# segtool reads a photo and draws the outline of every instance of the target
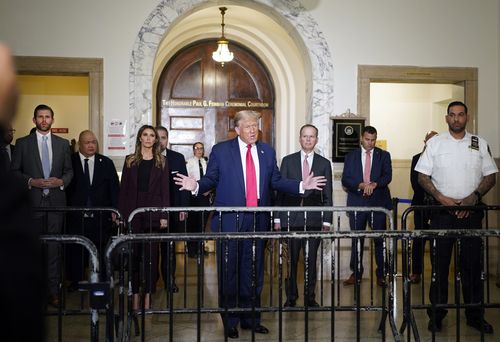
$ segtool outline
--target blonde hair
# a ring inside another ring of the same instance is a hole
[[[242,119],[254,118],[257,120],[259,120],[261,116],[262,115],[258,112],[250,110],[243,110],[236,113],[234,119],[233,119],[235,128],[236,127],[238,127],[239,121],[244,120]]]
[[[159,168],[163,168],[165,165],[165,157],[161,155],[160,146],[157,133],[154,127],[150,125],[143,125],[139,130],[137,134],[134,154],[127,156],[126,161],[126,166],[130,168],[134,165],[139,165],[143,159],[141,151],[141,143],[140,138],[145,129],[149,129],[153,131],[155,135],[155,141],[152,148],[153,156],[155,167]]]

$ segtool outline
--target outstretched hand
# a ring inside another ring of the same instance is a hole
[[[312,171],[309,176],[306,177],[303,181],[303,186],[304,190],[322,190],[326,183],[326,179],[324,176],[320,176],[314,177],[314,173]]]
[[[197,182],[195,178],[194,177],[190,177],[179,173],[177,173],[174,177],[175,184],[181,187],[180,190],[184,190],[193,191],[196,189]]]

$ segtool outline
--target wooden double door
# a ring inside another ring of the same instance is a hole
[[[236,136],[233,121],[234,114],[241,110],[254,110],[261,113],[261,119],[259,124],[260,140],[273,145],[274,141],[274,90],[272,81],[268,72],[257,56],[244,47],[231,42],[230,49],[234,54],[234,60],[222,66],[212,60],[212,53],[216,48],[216,40],[197,42],[183,49],[168,62],[159,79],[157,91],[157,107],[160,114],[157,118],[157,123],[166,127],[169,131],[169,141],[171,148],[183,154],[188,158],[193,155],[192,144],[198,141],[204,142],[207,157],[213,145]]]

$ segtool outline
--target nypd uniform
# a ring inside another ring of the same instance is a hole
[[[483,177],[499,172],[491,155],[486,141],[480,137],[466,132],[465,136],[459,140],[452,137],[449,131],[438,135],[427,142],[427,146],[416,166],[415,170],[430,177],[437,190],[447,197],[460,200],[475,192]],[[463,297],[465,303],[480,303],[482,294],[481,287],[481,268],[479,264],[481,257],[481,238],[461,239],[460,252],[460,262]],[[439,304],[448,302],[448,277],[450,260],[455,239],[436,239],[436,259],[432,263],[437,280],[432,282],[430,290],[430,297],[431,303]],[[481,229],[483,215],[482,211],[472,212],[465,218],[458,218],[447,210],[432,213],[431,228],[436,229]],[[478,319],[482,313],[479,307],[466,308],[467,320]],[[434,317],[432,317],[432,310],[428,310],[428,316],[435,320],[442,320],[446,314],[446,310],[436,308]]]

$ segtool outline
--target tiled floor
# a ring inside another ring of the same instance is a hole
[[[279,323],[279,314],[275,312],[262,314],[262,324],[269,328],[270,335],[255,335],[255,341],[357,341],[356,322],[356,313],[351,311],[336,311],[334,312],[309,312],[309,319],[306,321],[304,312],[283,312],[281,330]],[[188,271],[184,273],[183,258],[178,259],[177,283],[181,291],[174,295],[174,307],[179,308],[184,307],[193,308],[196,301],[196,260],[188,259],[187,267]],[[62,316],[62,341],[90,341],[89,328],[90,317],[86,316]],[[179,314],[174,318],[173,341],[197,341],[197,314]],[[205,260],[204,278],[204,308],[216,307],[217,289],[215,262],[215,256],[212,252]],[[223,341],[223,331],[220,315],[213,313],[201,314],[200,327],[200,341]],[[365,342],[382,340],[382,335],[378,330],[381,316],[380,312],[362,311],[360,315],[360,339]],[[167,315],[146,316],[146,341],[169,341],[169,320]],[[381,289],[364,278],[361,287],[361,304],[366,305],[380,303]],[[443,331],[436,335],[436,341],[456,341],[456,312],[451,309],[443,324]],[[353,287],[344,287],[335,283],[334,296],[341,306],[349,306],[354,304]],[[494,327],[496,334],[485,336],[485,341],[500,341],[500,308],[487,309],[486,318]],[[424,310],[414,310],[421,341],[432,341],[431,333],[427,331],[428,319]],[[463,310],[460,314],[460,341],[480,341],[480,333],[465,325],[465,318]],[[263,306],[278,305],[277,288],[273,290],[272,299],[268,280],[262,298]],[[58,341],[57,317],[49,317],[48,324],[49,335],[47,341]],[[165,291],[159,289],[153,299],[154,309],[163,309],[167,308]],[[396,323],[398,329],[402,322],[401,279],[398,279]],[[67,298],[67,308],[78,308],[82,296],[77,293],[70,293]],[[322,298],[325,305],[329,305],[331,299],[330,282],[324,281]],[[500,303],[500,289],[496,287],[491,279],[490,302]],[[412,285],[412,294],[413,302],[418,303],[422,299],[421,285]],[[239,329],[239,341],[251,341],[252,337],[250,332]],[[100,341],[104,341],[105,324],[105,315],[100,315]],[[393,341],[390,325],[386,323],[385,330],[387,341]],[[425,279],[424,297],[427,303],[429,276]],[[321,297],[318,283],[317,300]],[[373,287],[373,297],[369,291]],[[141,341],[138,337],[131,339]],[[408,339],[405,333],[403,340]],[[452,291],[449,298],[453,298]]]

